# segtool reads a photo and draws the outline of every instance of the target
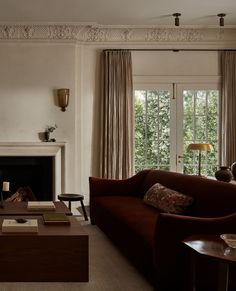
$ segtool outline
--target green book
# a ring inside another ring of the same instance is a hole
[[[69,220],[68,216],[63,213],[44,213],[43,215],[43,219],[45,224],[70,224],[70,220]]]

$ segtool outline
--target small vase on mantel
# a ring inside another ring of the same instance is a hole
[[[234,162],[231,166],[231,170],[233,177],[234,180],[236,180],[236,162]]]
[[[46,131],[44,133],[45,141],[48,142],[50,141],[50,132]]]
[[[220,166],[220,169],[219,170],[215,172],[215,176],[217,180],[225,182],[230,182],[232,180],[233,176],[229,167],[225,166]]]

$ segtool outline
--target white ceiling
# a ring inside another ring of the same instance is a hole
[[[43,23],[47,22],[61,23],[93,23],[107,25],[174,25],[174,18],[172,14],[178,12],[182,14],[180,18],[180,25],[200,25],[198,26],[218,25],[217,13],[226,13],[225,22],[225,26],[229,26],[236,25],[236,0],[152,0],[0,0],[0,23],[19,22],[32,22]]]

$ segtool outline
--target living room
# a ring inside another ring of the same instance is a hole
[[[99,112],[97,112],[100,88],[100,60],[102,51],[110,49],[126,49],[131,51],[134,89],[157,88],[165,84],[167,88],[178,90],[182,84],[195,84],[219,90],[221,85],[221,50],[234,50],[236,46],[236,7],[234,3],[223,2],[198,4],[193,1],[181,1],[177,3],[169,3],[165,1],[152,1],[148,5],[144,0],[137,4],[133,1],[112,3],[103,2],[98,8],[93,0],[85,4],[81,1],[56,1],[41,3],[34,1],[24,1],[20,4],[14,0],[11,5],[6,3],[0,3],[1,24],[0,29],[0,92],[1,96],[0,111],[1,128],[0,135],[0,156],[32,155],[51,156],[55,159],[53,194],[54,199],[62,192],[84,194],[84,204],[89,206],[89,176],[99,176],[100,136],[98,129]],[[68,88],[70,91],[69,104],[63,112],[58,103],[57,92],[59,88]],[[57,127],[50,135],[57,141],[44,144],[43,134],[48,126],[54,126],[56,123]],[[224,26],[220,26],[220,18],[217,14],[225,13]],[[179,25],[176,25],[174,13],[180,12]],[[172,159],[175,160],[174,152]]]
[[[113,48],[132,48],[144,49],[144,51],[132,51],[134,87],[142,83],[172,83],[178,81],[192,82],[191,76],[196,77],[198,83],[213,82],[219,86],[220,74],[220,53],[216,49],[233,49],[235,45],[235,28],[229,24],[219,28],[217,16],[210,18],[211,27],[200,27],[197,23],[195,29],[184,24],[181,18],[179,27],[174,26],[174,16],[164,18],[166,25],[162,25],[158,28],[149,27],[145,28],[129,27],[130,34],[127,33],[127,27],[111,27],[96,25],[48,26],[44,24],[37,24],[13,26],[13,22],[7,26],[3,24],[1,28],[1,96],[1,109],[2,129],[0,133],[0,142],[40,142],[39,133],[44,131],[47,126],[57,124],[58,128],[51,134],[59,142],[66,142],[65,182],[64,191],[80,192],[85,195],[86,204],[88,204],[88,176],[98,174],[96,158],[99,140],[96,136],[97,132],[95,127],[96,121],[95,101],[98,95],[99,71],[98,65],[100,52],[104,49]],[[55,91],[60,88],[70,88],[70,94],[69,105],[64,113],[57,104]],[[214,51],[182,51],[178,52],[166,51],[145,51],[145,49],[174,49],[172,48],[201,49],[210,49]],[[33,21],[33,14],[29,20]],[[225,22],[229,21],[226,16]],[[160,17],[159,22],[164,20]]]

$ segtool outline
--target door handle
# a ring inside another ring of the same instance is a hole
[[[178,163],[182,163],[183,162],[179,159],[183,159],[184,157],[185,156],[178,155],[177,158]]]

